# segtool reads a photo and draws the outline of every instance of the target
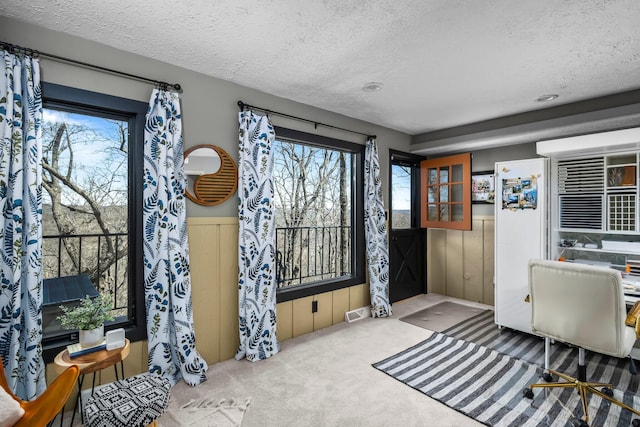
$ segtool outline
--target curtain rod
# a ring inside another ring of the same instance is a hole
[[[12,53],[33,56],[34,58],[41,57],[82,66],[88,68],[97,70],[108,73],[124,76],[129,78],[152,83],[161,89],[166,90],[170,88],[178,92],[182,91],[180,84],[176,83],[169,83],[148,78],[141,76],[120,71],[68,58],[23,47],[0,40],[0,45]]]
[[[252,105],[247,104],[240,100],[236,103],[242,112],[246,108],[250,108],[262,111],[268,114],[273,114],[288,118],[302,121],[314,124],[315,128],[319,125],[326,127],[357,134],[362,135],[368,138],[376,139],[376,135],[371,135],[327,124],[320,122],[307,119],[275,111]]]

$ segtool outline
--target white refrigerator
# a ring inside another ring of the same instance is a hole
[[[546,157],[533,159],[499,162],[495,164],[495,255],[494,259],[495,291],[495,323],[499,326],[530,333],[530,306],[526,299],[528,295],[528,261],[532,258],[546,259],[548,235],[547,227],[549,216],[549,161]]]

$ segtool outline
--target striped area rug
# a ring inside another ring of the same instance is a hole
[[[494,321],[494,311],[489,311],[459,324],[444,331],[445,334],[496,350],[502,353],[541,367],[544,367],[544,339],[536,336],[505,328],[499,330]],[[630,363],[628,359],[621,359],[586,351],[587,378],[592,381],[612,383],[618,389],[636,394],[640,387],[640,375],[631,375],[629,371]],[[556,343],[551,346],[551,368],[575,376],[577,361],[578,349],[561,343]],[[638,369],[640,369],[640,362],[636,362]]]
[[[486,425],[499,427],[532,426],[571,426],[571,418],[583,416],[578,394],[572,390],[535,391],[535,398],[531,400],[522,398],[522,390],[531,383],[540,381],[542,370],[539,366],[500,352],[491,348],[445,334],[435,332],[430,338],[412,347],[373,365],[377,369],[417,390]],[[630,426],[633,414],[592,395],[589,404],[590,426]],[[640,399],[634,397],[634,393],[624,392],[615,389],[614,396],[635,407],[640,407]],[[571,373],[570,366],[575,366],[575,358],[566,366],[558,366],[559,370]]]

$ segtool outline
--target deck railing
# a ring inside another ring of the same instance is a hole
[[[309,226],[307,227],[284,227],[276,228],[276,275],[278,288],[293,286],[350,275],[351,275],[351,226]]]
[[[90,278],[95,288],[103,294],[112,295],[114,310],[128,308],[128,233],[110,233],[108,234],[83,234],[43,235],[43,279],[86,274]]]
[[[43,236],[43,270],[45,279],[70,275],[87,274],[96,288],[102,293],[112,295],[114,310],[126,308],[128,304],[128,293],[126,288],[128,281],[127,233],[101,234],[49,235]],[[298,285],[352,275],[351,248],[351,226],[309,226],[307,227],[276,227],[276,276],[278,288]]]

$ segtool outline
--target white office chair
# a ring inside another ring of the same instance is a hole
[[[627,315],[620,272],[612,269],[565,262],[541,260],[529,260],[529,293],[531,305],[531,322],[532,332],[550,339],[563,342],[579,347],[577,378],[549,369],[549,372],[565,380],[565,382],[533,384],[524,392],[526,397],[533,397],[532,392],[527,396],[526,391],[538,387],[575,387],[581,396],[584,415],[581,425],[586,426],[589,420],[587,393],[595,394],[638,415],[639,411],[612,398],[611,384],[586,382],[585,349],[620,358],[628,357],[636,340],[636,330],[624,324]],[[595,387],[605,387],[601,391]]]

